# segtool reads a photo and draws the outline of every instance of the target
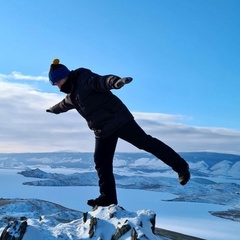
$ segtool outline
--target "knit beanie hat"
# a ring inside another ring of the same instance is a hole
[[[70,72],[70,71],[65,65],[61,64],[59,59],[54,59],[50,67],[49,74],[49,80],[52,85],[53,85],[60,80],[68,76]]]

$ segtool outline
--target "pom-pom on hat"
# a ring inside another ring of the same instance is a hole
[[[65,65],[61,64],[59,59],[54,59],[50,67],[49,74],[49,80],[52,85],[53,85],[60,80],[68,76],[70,72],[70,71]]]

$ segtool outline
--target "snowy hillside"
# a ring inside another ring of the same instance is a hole
[[[12,236],[18,237],[19,233],[22,233],[24,240],[70,239],[75,240],[80,239],[105,240],[110,239],[114,240],[121,239],[148,239],[155,240],[160,239],[153,234],[155,227],[155,213],[149,210],[144,210],[136,212],[129,212],[119,206],[113,205],[106,207],[98,207],[92,211],[83,213],[78,211],[65,208],[59,205],[44,201],[33,199],[26,200],[20,199],[15,200],[5,199],[0,199],[0,203],[1,207],[0,212],[0,229],[8,225],[3,232],[1,239],[5,240],[9,239],[13,239]]]

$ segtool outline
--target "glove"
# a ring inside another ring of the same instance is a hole
[[[56,114],[60,114],[56,112],[55,112],[50,108],[45,111],[47,112]]]
[[[113,88],[118,89],[122,88],[124,85],[129,83],[134,79],[130,77],[124,77],[126,78],[121,78],[117,80],[116,79],[113,83]]]

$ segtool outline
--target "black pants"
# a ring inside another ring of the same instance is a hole
[[[115,132],[109,136],[105,138],[96,138],[95,152],[94,155],[95,167],[97,171],[99,179],[100,195],[107,197],[111,201],[117,201],[115,181],[113,173],[113,159],[118,139],[118,137],[130,143],[138,148],[146,151],[152,154],[169,166],[175,171],[178,172],[187,167],[186,161],[179,156],[174,150],[167,145],[161,141],[151,136],[146,134],[138,124],[133,120],[123,126]]]

